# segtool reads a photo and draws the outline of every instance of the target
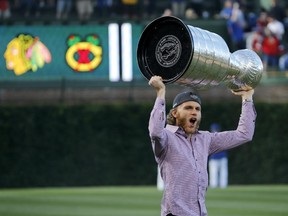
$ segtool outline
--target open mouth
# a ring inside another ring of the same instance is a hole
[[[197,120],[198,119],[193,117],[189,119],[189,122],[194,126]]]

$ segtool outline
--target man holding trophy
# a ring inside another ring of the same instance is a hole
[[[184,92],[177,95],[173,102],[173,106],[166,119],[165,106],[165,85],[162,81],[162,78],[158,76],[153,76],[148,83],[157,91],[157,97],[149,121],[149,131],[155,157],[160,168],[165,187],[161,207],[161,216],[174,216],[203,216],[207,215],[205,203],[205,195],[208,185],[207,162],[208,156],[214,153],[233,148],[246,142],[251,141],[254,133],[256,114],[254,107],[252,98],[254,90],[232,92],[242,97],[242,111],[237,129],[229,131],[211,133],[207,131],[201,131],[198,129],[201,121],[201,101],[199,97],[191,92]]]
[[[231,54],[225,42],[219,35],[192,26],[188,26],[176,17],[162,17],[153,21],[145,29],[139,41],[137,55],[139,67],[144,76],[149,80],[149,85],[155,89],[157,95],[149,121],[149,133],[156,162],[160,168],[160,172],[165,186],[161,206],[161,216],[208,216],[205,201],[205,196],[208,185],[207,163],[209,155],[236,147],[252,140],[255,127],[256,113],[253,102],[254,87],[260,82],[263,70],[263,65],[257,54],[250,50],[240,50]],[[193,93],[195,89],[203,89],[221,84],[222,83],[234,93],[242,98],[242,109],[238,125],[235,130],[219,132],[212,132],[199,130],[201,119],[201,100],[198,95]],[[181,92],[174,98],[172,108],[166,117],[166,86],[170,83],[176,83],[192,89],[191,91]]]

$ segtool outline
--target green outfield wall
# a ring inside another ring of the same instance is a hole
[[[0,107],[0,187],[4,188],[9,187],[80,186],[95,185],[156,185],[156,166],[148,134],[148,120],[152,104],[139,104],[119,104],[68,106],[63,105],[51,106]],[[257,114],[256,130],[253,141],[245,145],[229,151],[229,184],[284,184],[288,182],[288,165],[287,156],[288,152],[287,123],[287,104],[260,104],[256,104]],[[212,122],[217,122],[221,124],[223,130],[231,130],[237,127],[241,104],[224,102],[220,104],[203,104],[201,129],[207,130]]]

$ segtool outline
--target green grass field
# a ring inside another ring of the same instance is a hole
[[[160,216],[160,208],[161,192],[157,191],[155,187],[84,187],[82,188],[52,188],[30,189],[0,189],[0,216],[96,216]],[[209,216],[288,216],[288,186],[268,186],[230,186],[226,189],[209,189],[207,193],[207,205]]]

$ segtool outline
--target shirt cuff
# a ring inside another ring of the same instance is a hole
[[[246,99],[242,100],[243,104],[245,102],[249,102],[253,103],[253,99]]]

